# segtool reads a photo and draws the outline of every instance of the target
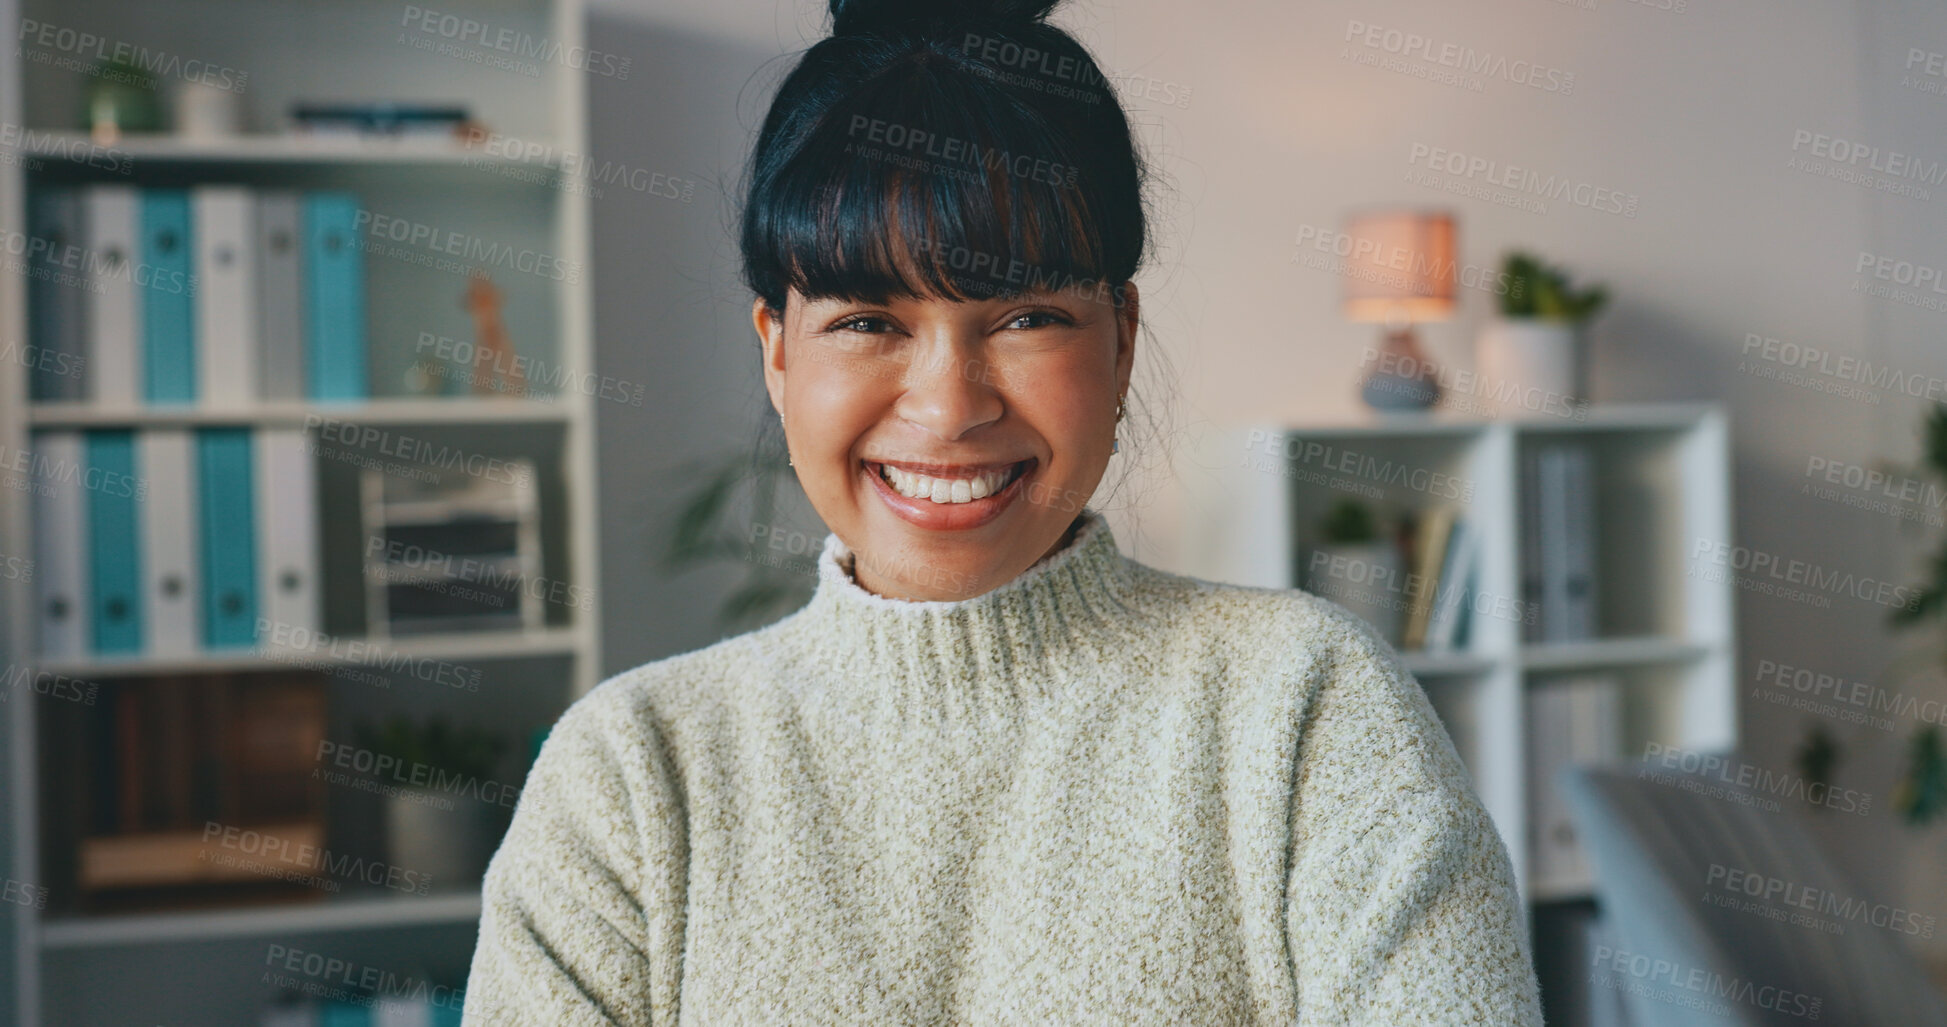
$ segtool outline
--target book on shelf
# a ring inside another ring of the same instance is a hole
[[[364,252],[357,242],[358,196],[344,191],[270,189],[218,183],[171,189],[114,184],[38,187],[30,194],[30,232],[40,243],[29,301],[30,336],[37,350],[30,392],[35,400],[92,402],[116,408],[149,404],[236,408],[267,400],[369,398]]]
[[[85,238],[81,195],[71,188],[47,188],[31,194],[27,211],[29,235],[40,244],[30,249],[27,297],[30,311],[29,336],[36,352],[31,364],[30,393],[34,399],[71,400],[83,398],[88,363],[85,345],[86,280],[69,263]]]
[[[43,658],[77,659],[91,651],[93,635],[90,619],[88,544],[83,513],[87,497],[85,475],[42,473],[34,486],[34,539],[39,639],[39,651]],[[84,438],[78,433],[57,433],[39,436],[34,442],[36,463],[45,468],[78,468],[84,465]]]
[[[1597,635],[1595,572],[1596,538],[1593,454],[1585,443],[1565,450],[1561,489],[1563,512],[1560,599],[1561,615],[1557,632],[1562,640],[1590,639]]]
[[[196,288],[194,318],[198,378],[196,399],[207,407],[236,407],[260,400],[258,318],[258,265],[255,199],[252,190],[240,186],[208,185],[191,191]]]
[[[197,400],[196,316],[192,210],[188,191],[176,189],[144,189],[140,211],[140,258],[148,276],[141,282],[142,336],[139,344],[143,354],[145,400],[158,404],[187,404]]]
[[[1570,809],[1560,787],[1561,776],[1569,766],[1612,763],[1622,755],[1622,680],[1613,673],[1589,673],[1544,679],[1533,685],[1527,693],[1529,789],[1534,801],[1530,826],[1531,874],[1543,889],[1565,892],[1588,888],[1593,871],[1583,850]]]
[[[1408,560],[1407,614],[1402,634],[1402,645],[1410,650],[1424,647],[1427,626],[1449,537],[1456,517],[1455,509],[1447,506],[1435,506],[1421,509],[1413,519]]]
[[[1415,512],[1406,518],[1398,541],[1407,575],[1401,591],[1406,604],[1398,645],[1401,649],[1425,651],[1451,651],[1465,647],[1478,544],[1478,531],[1458,508],[1447,506],[1433,506]]]
[[[262,348],[259,364],[261,396],[268,400],[299,400],[309,395],[306,362],[307,292],[302,248],[304,205],[301,191],[286,189],[268,189],[257,192],[254,228],[256,232],[258,337]]]
[[[1534,445],[1524,452],[1522,479],[1522,598],[1537,616],[1525,621],[1524,642],[1563,642],[1590,639],[1597,634],[1596,530],[1593,454],[1585,442],[1552,441]]]
[[[92,648],[97,653],[132,654],[143,649],[144,627],[140,554],[137,456],[134,432],[125,430],[102,430],[85,433],[83,448],[86,468],[67,468],[40,461],[39,468],[55,477],[74,475],[82,479],[84,535],[88,569],[85,581],[91,608]]]
[[[84,898],[138,888],[148,895],[174,888],[229,882],[276,882],[258,863],[274,862],[262,852],[321,851],[325,832],[323,783],[313,775],[316,752],[326,730],[326,684],[316,677],[282,675],[266,678],[181,676],[119,681],[109,688],[90,735],[99,748],[85,764],[94,780],[85,792],[93,809],[82,820],[88,826],[78,839],[76,884]],[[223,842],[232,830],[253,832],[259,858]]]
[[[141,190],[129,185],[102,185],[85,188],[82,214],[92,266],[99,263],[100,273],[91,274],[83,327],[86,337],[81,350],[88,358],[83,367],[93,389],[84,397],[106,405],[132,406],[143,402],[144,378],[141,343],[143,322],[142,297],[146,289],[138,286],[132,269],[141,245]]]
[[[1468,517],[1458,515],[1453,522],[1435,584],[1424,646],[1429,651],[1452,651],[1466,647],[1467,641],[1464,633],[1469,624],[1477,562],[1478,532]]]

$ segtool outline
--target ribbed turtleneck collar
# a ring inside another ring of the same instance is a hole
[[[818,561],[818,582],[813,598],[793,619],[820,660],[861,686],[874,679],[888,684],[894,698],[937,695],[970,700],[987,689],[1001,689],[1019,697],[1043,692],[1059,681],[1126,652],[1147,634],[1146,613],[1132,599],[1132,580],[1141,567],[1121,554],[1108,524],[1099,512],[1084,508],[1069,543],[1001,585],[970,598],[941,601],[909,601],[878,596],[861,587],[852,577],[853,552],[834,534],[828,535]]]

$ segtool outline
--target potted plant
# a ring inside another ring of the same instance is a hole
[[[682,466],[669,476],[670,482],[700,482],[679,498],[659,561],[660,569],[671,574],[716,563],[741,564],[743,580],[721,603],[716,617],[724,632],[734,632],[760,626],[805,604],[815,588],[815,552],[786,553],[774,561],[763,548],[754,527],[763,524],[765,533],[782,530],[783,501],[802,495],[783,446],[760,445],[755,452],[737,451],[714,461],[700,460]]]
[[[1523,251],[1513,251],[1503,261],[1507,290],[1500,295],[1499,315],[1484,325],[1477,344],[1477,372],[1494,404],[1504,409],[1513,406],[1539,413],[1587,402],[1585,339],[1581,327],[1606,305],[1607,293],[1601,284],[1577,290],[1570,285],[1566,273]]]
[[[1916,725],[1908,736],[1906,768],[1893,791],[1892,802],[1907,824],[1918,829],[1947,818],[1947,750],[1939,725],[1927,721]],[[1891,610],[1889,620],[1895,627],[1914,628],[1947,620],[1947,544],[1926,562],[1926,580],[1914,588],[1910,601]],[[1885,467],[1889,473],[1905,473],[1916,478],[1928,474],[1947,482],[1947,404],[1936,404],[1930,411],[1923,428],[1923,465],[1916,468]],[[1930,909],[1947,900],[1947,878],[1940,873],[1941,859],[1906,860],[1918,878],[1910,882],[1910,890]],[[1932,663],[1940,657],[1938,636],[1932,644],[1903,656],[1889,673],[1898,677],[1910,676],[1914,662]],[[1934,953],[1947,956],[1947,943],[1935,942]]]
[[[493,777],[507,742],[502,735],[475,728],[456,728],[438,714],[418,722],[397,714],[376,727],[363,721],[354,728],[359,747],[379,757],[390,757],[392,769],[381,777],[388,862],[402,871],[430,878],[429,890],[477,886],[495,843],[493,830],[500,805],[483,797],[501,790]]]
[[[117,57],[101,60],[93,70],[93,78],[84,91],[82,117],[83,125],[100,144],[111,145],[127,133],[150,133],[162,130],[161,106],[156,79],[147,69],[132,60]]]
[[[1376,627],[1387,641],[1398,644],[1403,611],[1389,583],[1399,580],[1400,554],[1395,541],[1380,530],[1378,519],[1367,503],[1344,495],[1333,504],[1318,524],[1318,542],[1313,546],[1305,569],[1306,590],[1332,600]]]

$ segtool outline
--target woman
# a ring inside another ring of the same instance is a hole
[[[1083,47],[1043,21],[1055,0],[833,2],[833,36],[810,49],[780,87],[751,159],[742,244],[765,381],[805,493],[830,529],[809,605],[774,625],[616,676],[576,702],[551,731],[484,882],[484,908],[465,1009],[465,1024],[1540,1024],[1537,997],[1506,852],[1419,687],[1375,632],[1339,607],[1306,593],[1225,586],[1165,573],[1125,558],[1090,499],[1119,443],[1139,319],[1133,277],[1144,251],[1143,170],[1115,95]]]

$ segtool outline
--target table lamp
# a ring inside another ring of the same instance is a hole
[[[1345,230],[1353,252],[1347,255],[1343,309],[1347,319],[1385,325],[1379,354],[1361,383],[1362,397],[1371,408],[1382,410],[1428,409],[1440,400],[1440,387],[1414,332],[1414,324],[1447,319],[1455,307],[1455,218],[1451,212],[1389,209],[1348,215]]]

